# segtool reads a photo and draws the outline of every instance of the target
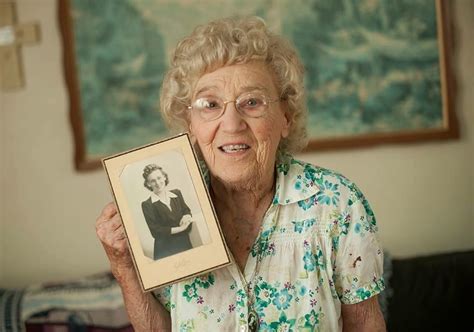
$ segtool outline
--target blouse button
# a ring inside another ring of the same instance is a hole
[[[242,332],[246,332],[247,330],[247,326],[245,325],[241,325],[240,327],[240,331]]]

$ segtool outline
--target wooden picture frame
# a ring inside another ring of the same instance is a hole
[[[193,151],[188,134],[182,134],[165,140],[106,158],[102,160],[123,225],[133,260],[143,291],[148,291],[232,264],[204,179],[201,174],[196,156]]]
[[[314,151],[358,147],[389,143],[402,143],[459,138],[459,133],[455,110],[455,80],[452,67],[453,25],[449,0],[398,1],[394,2],[333,0],[298,2],[284,1],[276,7],[269,7],[268,3],[248,0],[248,4],[217,4],[204,10],[198,1],[172,6],[159,0],[143,9],[143,2],[132,0],[113,2],[70,2],[73,0],[58,0],[60,24],[64,48],[64,63],[70,102],[70,116],[75,145],[75,165],[77,170],[88,170],[100,167],[100,157],[159,140],[168,135],[156,108],[162,76],[167,66],[166,62],[177,40],[190,33],[195,26],[216,18],[238,14],[258,14],[264,18],[271,29],[289,38],[295,45],[306,67],[306,88],[309,110],[308,124],[309,144],[305,151]],[[117,47],[119,51],[100,49],[105,45]],[[132,72],[129,77],[121,76],[126,69]],[[139,50],[126,56],[124,50]],[[105,100],[113,100],[109,105],[101,103]],[[139,31],[134,35],[126,35],[130,31]],[[134,45],[126,47],[131,40]]]

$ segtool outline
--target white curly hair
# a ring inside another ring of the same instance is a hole
[[[281,99],[287,103],[287,111],[290,121],[290,128],[289,135],[280,142],[279,151],[293,153],[301,151],[307,145],[307,138],[306,125],[307,111],[304,93],[304,71],[303,66],[294,48],[288,40],[270,31],[262,18],[256,17],[240,17],[220,19],[197,27],[190,35],[179,42],[173,54],[170,68],[165,76],[161,89],[160,110],[167,125],[173,132],[180,132],[187,131],[189,127],[189,119],[187,105],[191,104],[195,84],[201,76],[224,66],[246,63],[252,61],[261,61],[269,66],[277,81],[276,85]]]

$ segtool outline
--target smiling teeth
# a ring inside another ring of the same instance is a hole
[[[229,153],[241,151],[249,148],[249,146],[245,144],[237,144],[233,145],[229,145],[223,146],[221,148],[224,152]]]

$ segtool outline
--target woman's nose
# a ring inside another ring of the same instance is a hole
[[[236,108],[235,101],[231,101],[226,103],[225,107],[224,112],[220,119],[221,123],[221,128],[229,132],[237,132],[246,128],[246,123],[244,118],[240,112]]]

